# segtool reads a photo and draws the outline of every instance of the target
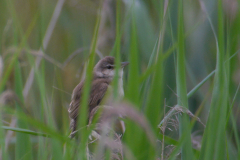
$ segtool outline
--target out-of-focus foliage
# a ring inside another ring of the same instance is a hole
[[[124,154],[127,158],[132,156],[138,159],[180,159],[180,151],[191,150],[187,155],[183,154],[182,159],[192,156],[196,159],[240,159],[240,142],[239,137],[240,127],[239,110],[240,100],[239,95],[240,74],[239,55],[240,43],[240,2],[236,0],[180,0],[176,1],[170,0],[41,0],[0,0],[0,102],[1,106],[0,155],[3,159],[77,159],[84,156],[82,152],[78,152],[78,143],[67,138],[70,132],[69,128],[68,107],[74,87],[85,77],[89,58],[95,58],[89,55],[96,52],[96,62],[104,56],[111,55],[119,58],[123,61],[129,61],[130,65],[124,69],[125,100],[137,111],[130,115],[136,118],[126,120],[126,132],[123,137],[122,142],[125,147]],[[166,127],[159,129],[157,125],[166,118],[167,111],[176,104],[189,108],[176,112],[184,115],[179,122],[174,118],[169,120],[170,128]],[[216,71],[199,87],[193,88],[214,70]],[[148,136],[157,137],[155,144]],[[206,130],[199,121],[207,125]],[[192,146],[190,142],[189,131],[191,134]],[[186,94],[192,90],[191,95]],[[196,116],[200,118],[196,121]],[[140,114],[143,118],[139,119]],[[163,141],[163,133],[165,137]]]

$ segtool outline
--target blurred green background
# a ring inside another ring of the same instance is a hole
[[[186,84],[187,93],[192,89],[216,68],[216,53],[218,52],[214,32],[223,43],[219,42],[219,48],[223,47],[221,54],[225,56],[223,65],[229,62],[223,75],[229,77],[222,83],[227,85],[224,95],[227,102],[225,117],[230,116],[229,122],[225,120],[222,125],[226,126],[224,135],[228,152],[224,154],[224,159],[236,159],[240,158],[239,138],[240,128],[239,110],[240,98],[238,91],[238,87],[240,80],[239,50],[240,26],[240,0],[195,0],[176,1],[172,0],[159,1],[155,0],[122,0],[117,4],[117,0],[0,0],[0,51],[2,60],[0,68],[2,115],[2,126],[11,126],[11,131],[14,127],[28,129],[38,132],[46,132],[58,136],[55,132],[51,133],[49,127],[65,138],[69,133],[69,121],[67,109],[71,99],[71,92],[84,76],[92,42],[96,40],[96,62],[101,58],[108,55],[116,56],[119,50],[121,61],[130,61],[129,68],[125,68],[124,83],[127,99],[135,105],[137,109],[147,115],[156,112],[158,116],[155,123],[159,124],[164,114],[163,108],[168,111],[170,107],[164,107],[164,98],[166,102],[165,105],[172,107],[178,103],[177,86],[176,82],[177,76],[177,58],[179,51],[179,23],[183,23],[184,29],[183,37],[184,43],[185,60]],[[23,137],[18,142],[17,133],[2,129],[1,134],[1,156],[10,159],[60,159],[68,157],[68,152],[64,152],[64,146],[59,139],[54,141],[38,136],[26,136],[23,132]],[[190,111],[198,116],[205,125],[207,123],[211,104],[213,100],[212,95],[213,89],[216,84],[213,76],[188,99],[188,106]],[[15,113],[10,114],[3,108],[10,108],[14,110],[18,108],[35,121],[30,122],[22,117],[22,122],[16,121],[20,116],[16,116]],[[197,121],[192,127],[192,136],[202,137],[205,128]],[[138,96],[135,101],[130,90],[133,85],[131,75],[133,71],[137,82]],[[21,102],[14,106],[9,101],[14,101],[11,93],[8,102],[5,97],[8,90],[17,94]],[[161,60],[161,71],[155,68],[151,70],[152,64],[159,62],[158,54],[166,55],[164,60]],[[148,112],[146,108],[151,104],[149,98],[150,94],[152,99],[162,99],[158,106],[151,106],[152,110]],[[159,73],[160,77],[159,87],[160,91],[152,92],[154,85],[154,79]],[[165,134],[177,140],[179,132],[167,130]],[[101,19],[99,24],[97,40],[93,38],[98,15]],[[179,21],[179,11],[178,6],[183,2],[183,22]],[[28,80],[32,68],[34,68],[32,85]],[[195,152],[195,159],[205,151],[201,150]],[[23,147],[25,151],[20,149],[25,143],[30,145],[31,149]],[[39,123],[46,124],[49,128],[39,127]],[[116,39],[117,34],[120,34],[119,43]],[[40,65],[35,66],[38,58],[40,61]],[[219,36],[222,29],[224,37]],[[222,7],[220,11],[218,5],[222,3]],[[156,136],[159,131],[153,129]],[[135,156],[139,159],[147,156]],[[126,138],[126,144],[131,143]],[[121,9],[117,13],[117,6]],[[132,63],[135,68],[131,70]],[[132,142],[137,143],[137,138]],[[30,89],[26,88],[30,83]],[[142,152],[140,150],[132,153]],[[141,141],[144,147],[145,142]],[[224,26],[223,30],[220,24]],[[160,153],[156,154],[160,157]]]

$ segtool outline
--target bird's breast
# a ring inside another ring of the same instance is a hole
[[[106,104],[104,105],[109,105],[116,100],[114,97],[114,87],[112,84],[108,86],[108,92],[107,96],[108,94],[107,99],[108,99]],[[119,78],[118,83],[118,91],[117,100],[122,100],[123,96],[124,98],[123,82],[122,78]]]
[[[121,77],[118,81],[118,95],[121,100],[124,96],[123,84],[123,80]]]
[[[118,94],[120,99],[122,99],[124,96],[123,83],[123,77],[122,79],[123,75],[123,69],[121,69],[119,73],[118,87]]]

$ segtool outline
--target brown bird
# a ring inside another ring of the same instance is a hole
[[[93,80],[91,86],[90,94],[88,104],[88,117],[89,119],[89,115],[93,109],[99,105],[104,97],[108,89],[111,88],[111,83],[114,77],[115,72],[114,57],[108,56],[99,61],[95,66],[93,72]],[[80,102],[81,100],[84,83],[84,79],[74,88],[70,105],[68,110],[70,119],[71,119],[70,126],[72,133],[71,131],[70,137],[72,138],[74,137],[77,125],[77,120],[79,111],[78,110],[80,106]],[[118,93],[119,97],[120,98],[124,96],[123,86],[123,82],[122,78],[123,74],[123,67],[129,64],[128,62],[121,62],[121,67],[119,71],[119,78],[118,82],[119,82],[118,88],[119,94]]]

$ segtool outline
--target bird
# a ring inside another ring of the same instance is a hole
[[[98,63],[94,66],[93,73],[93,79],[91,83],[91,87],[90,92],[88,103],[88,117],[89,119],[89,114],[98,106],[99,106],[105,96],[107,92],[107,91],[112,90],[111,81],[112,83],[115,73],[115,58],[111,56],[107,56],[102,59],[98,61]],[[84,83],[84,78],[74,89],[72,93],[71,101],[68,109],[70,120],[70,127],[71,131],[70,138],[73,138],[76,132],[77,126],[77,120],[79,112],[79,107],[80,107]],[[129,62],[121,62],[121,65],[119,70],[118,89],[118,99],[119,99],[123,98],[124,94],[123,85],[123,69],[127,64],[128,66]]]

